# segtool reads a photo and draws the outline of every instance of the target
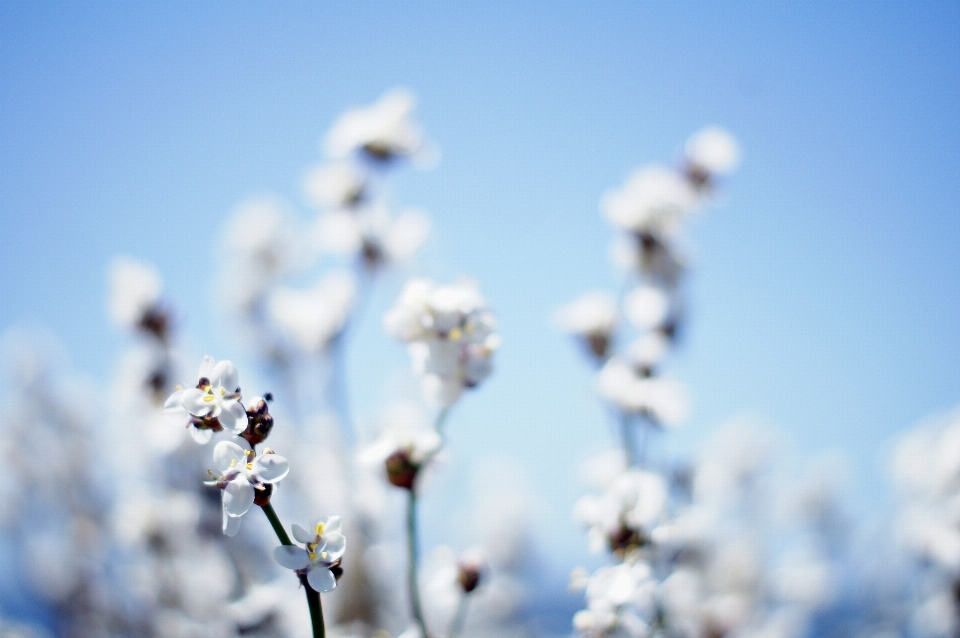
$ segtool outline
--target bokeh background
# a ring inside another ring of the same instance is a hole
[[[500,317],[503,342],[492,379],[460,405],[449,435],[459,463],[449,476],[466,480],[491,459],[520,458],[528,488],[536,497],[536,531],[560,615],[580,604],[563,589],[569,568],[584,561],[582,533],[569,514],[584,490],[575,467],[611,439],[609,426],[592,389],[592,370],[552,322],[556,308],[586,289],[619,284],[607,257],[611,233],[597,202],[638,164],[674,161],[686,136],[705,125],[722,125],[738,137],[744,160],[723,187],[722,203],[694,222],[690,322],[672,374],[689,384],[693,400],[690,421],[663,442],[663,454],[689,455],[722,421],[743,413],[769,422],[801,460],[828,453],[846,459],[849,506],[860,519],[883,518],[890,512],[889,452],[899,432],[930,414],[946,411],[960,400],[960,68],[960,7],[955,3],[542,3],[64,3],[4,3],[0,12],[0,331],[24,325],[56,335],[77,373],[104,384],[125,341],[107,321],[106,268],[116,254],[130,254],[158,266],[193,351],[240,361],[239,349],[208,289],[217,269],[214,249],[230,210],[245,197],[270,192],[300,204],[303,170],[320,159],[322,135],[342,110],[371,102],[392,86],[410,87],[418,96],[418,119],[443,156],[433,171],[409,169],[391,185],[394,202],[425,208],[435,223],[430,243],[412,271],[444,280],[471,275]],[[405,352],[381,332],[381,317],[403,281],[398,274],[375,291],[349,353],[352,402],[361,418],[375,413],[393,369],[405,365]],[[455,492],[427,506],[433,542],[450,532]]]

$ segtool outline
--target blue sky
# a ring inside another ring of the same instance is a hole
[[[319,139],[341,110],[371,101],[391,86],[408,86],[419,95],[421,122],[444,155],[435,171],[405,171],[393,184],[395,202],[423,207],[435,217],[435,232],[419,270],[438,279],[474,276],[501,317],[504,344],[495,378],[458,408],[452,438],[472,466],[503,453],[529,461],[530,483],[543,496],[541,526],[553,532],[553,549],[575,555],[583,547],[568,508],[582,491],[571,469],[586,452],[602,446],[609,433],[579,353],[550,326],[553,309],[586,289],[619,285],[606,256],[611,232],[599,213],[598,199],[641,163],[671,161],[685,138],[703,125],[723,124],[741,140],[744,162],[726,186],[723,203],[693,227],[692,324],[674,373],[692,386],[692,422],[670,440],[689,451],[732,414],[756,414],[779,426],[803,456],[838,449],[854,463],[852,501],[865,512],[883,502],[885,452],[892,437],[919,419],[960,403],[960,37],[960,6],[955,3],[403,3],[5,3],[0,12],[0,328],[38,325],[59,336],[79,372],[103,380],[124,343],[106,321],[105,270],[111,256],[124,252],[157,264],[181,309],[193,345],[220,358],[236,358],[205,288],[217,262],[211,248],[230,208],[246,196],[270,192],[298,201],[301,172],[320,158]],[[372,382],[353,388],[358,410],[372,412],[390,365],[402,365],[403,351],[379,333],[379,316],[396,293],[396,279],[377,291],[350,360],[353,374]]]

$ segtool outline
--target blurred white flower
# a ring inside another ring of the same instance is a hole
[[[278,563],[284,567],[305,574],[311,587],[318,592],[325,592],[333,590],[337,583],[335,575],[331,568],[337,566],[345,550],[345,538],[341,533],[341,520],[339,516],[333,516],[313,522],[310,532],[295,524],[293,528],[294,539],[306,546],[281,545],[275,548],[274,556]]]
[[[398,403],[386,412],[380,423],[380,432],[378,438],[362,449],[358,457],[361,464],[381,472],[385,471],[390,482],[400,487],[411,488],[421,465],[440,450],[442,443],[441,435],[426,424],[425,417],[415,404],[407,403]]]
[[[155,268],[132,258],[123,256],[115,258],[110,265],[110,313],[113,320],[120,327],[130,329],[140,327],[149,316],[157,311],[162,291],[161,279]]]
[[[411,93],[402,89],[395,89],[385,94],[371,106],[353,109],[340,116],[327,135],[326,151],[333,158],[344,158],[355,152],[362,152],[372,159],[383,161],[398,157],[414,155],[423,145],[421,130],[413,118],[415,99]]]
[[[653,635],[652,625],[656,615],[656,605],[655,596],[657,584],[650,566],[646,562],[638,561],[598,569],[586,582],[587,608],[574,615],[573,623],[575,630],[586,638],[600,638],[606,636],[625,638],[647,638]]]
[[[494,352],[499,348],[500,336],[494,332],[497,321],[474,285],[465,283],[440,287],[427,279],[413,279],[407,283],[398,301],[384,318],[384,326],[391,335],[408,343],[415,373],[422,376],[425,396],[432,402],[447,407],[458,399],[463,389],[475,387],[492,372],[491,359]]]
[[[620,357],[613,357],[606,363],[597,376],[597,392],[623,412],[646,414],[657,423],[664,426],[677,426],[686,419],[688,408],[688,398],[685,386],[677,381],[655,377],[645,376],[643,370],[639,370]]]
[[[697,203],[696,193],[688,181],[676,173],[662,167],[650,166],[635,171],[620,189],[607,193],[603,200],[603,208],[610,222],[616,227],[630,232],[655,236],[670,236],[678,230],[681,223]]]
[[[172,424],[189,428],[195,440],[202,444],[209,442],[214,432],[226,428],[240,434],[247,426],[247,418],[246,412],[240,401],[241,397],[238,372],[231,361],[225,360],[218,363],[210,356],[204,356],[199,372],[199,380],[195,388],[178,389],[165,401],[163,413],[166,419]]]
[[[575,505],[574,518],[588,528],[591,551],[598,552],[607,549],[622,553],[643,546],[651,540],[652,531],[662,519],[666,511],[668,493],[666,481],[658,474],[633,468],[624,472],[612,482],[601,496],[589,495],[581,498]]]
[[[416,210],[405,211],[395,218],[391,217],[384,207],[376,206],[352,211],[339,210],[327,213],[318,218],[313,231],[316,244],[321,250],[344,256],[358,256],[371,269],[407,258],[419,249],[429,234],[431,223],[427,216]]]
[[[267,308],[271,320],[289,340],[308,353],[322,352],[340,334],[352,311],[356,295],[355,278],[347,271],[328,272],[312,289],[301,291],[285,287],[275,290],[268,299]]]
[[[736,168],[740,160],[740,152],[735,138],[727,131],[719,127],[708,127],[699,131],[690,137],[686,144],[685,153],[687,161],[696,168],[710,175],[720,175],[729,173]]]
[[[652,286],[639,286],[631,291],[624,300],[624,313],[635,327],[641,330],[652,330],[662,327],[668,318],[670,306],[670,299],[662,289]]]
[[[242,438],[243,447],[230,441],[222,441],[214,448],[214,462],[220,472],[220,476],[209,470],[209,474],[214,478],[204,483],[211,486],[216,486],[222,490],[222,517],[223,533],[229,536],[235,536],[240,527],[240,517],[247,512],[254,503],[257,491],[264,491],[266,485],[271,485],[283,479],[289,471],[289,464],[287,459],[270,451],[257,455]]]
[[[363,171],[354,163],[347,161],[340,161],[316,166],[309,171],[303,181],[303,188],[306,195],[311,204],[320,209],[331,208],[345,208],[354,206],[364,198],[367,178]]]
[[[603,291],[592,291],[580,296],[557,311],[555,320],[560,329],[584,340],[592,353],[599,358],[605,358],[611,345],[611,338],[618,321],[617,303],[611,294]]]

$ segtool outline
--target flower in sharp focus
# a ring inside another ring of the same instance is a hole
[[[386,161],[399,157],[412,156],[423,147],[422,133],[413,118],[416,98],[409,92],[399,88],[388,92],[372,105],[347,111],[334,124],[327,136],[327,152],[331,157],[342,158],[358,151],[374,161]]]
[[[247,414],[240,401],[241,397],[238,373],[232,361],[224,360],[217,363],[211,356],[204,356],[199,372],[199,380],[196,387],[186,389],[178,388],[164,403],[164,415],[171,423],[189,428],[195,440],[202,444],[209,442],[214,432],[222,430],[226,428],[238,434],[247,427]]]
[[[562,330],[583,340],[591,353],[600,360],[605,359],[610,349],[612,336],[618,321],[617,303],[611,294],[601,291],[594,291],[585,294],[562,307],[556,314],[556,322]]]
[[[457,401],[464,388],[474,388],[492,372],[492,355],[499,348],[500,338],[496,331],[496,319],[474,284],[467,283],[439,286],[427,279],[414,279],[408,282],[395,306],[384,316],[384,324],[389,334],[409,343],[414,372],[421,376],[426,397],[434,404],[448,406]]]
[[[258,492],[271,492],[272,485],[283,479],[289,471],[289,464],[287,459],[268,450],[258,456],[244,440],[242,446],[230,441],[222,441],[214,448],[214,462],[220,472],[219,476],[212,471],[208,472],[213,478],[205,483],[222,489],[223,531],[227,536],[235,536],[240,526],[240,517],[247,512],[254,503]]]
[[[274,552],[275,558],[279,564],[306,576],[308,584],[319,593],[334,590],[340,570],[339,563],[345,549],[345,538],[341,532],[341,520],[338,515],[315,521],[309,531],[296,524],[293,527],[293,536],[299,542],[305,545],[305,548],[292,545],[283,545],[276,548]]]

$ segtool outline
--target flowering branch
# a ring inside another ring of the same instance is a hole
[[[313,634],[314,638],[326,638],[322,607],[319,593],[311,587],[305,575],[298,573],[300,581],[306,592],[307,603],[310,611]],[[270,523],[282,545],[289,546],[294,546],[271,504],[267,502],[261,506]]]

